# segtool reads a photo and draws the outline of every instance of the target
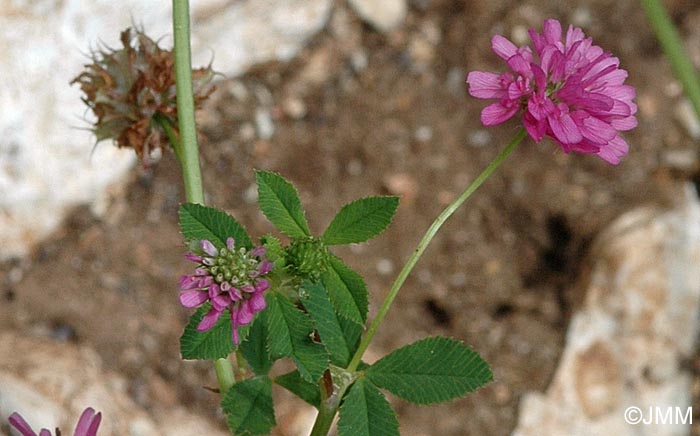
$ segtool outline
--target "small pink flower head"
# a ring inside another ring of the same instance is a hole
[[[492,47],[495,53],[504,60],[512,71],[499,74],[476,71],[468,74],[469,94],[477,98],[498,100],[482,110],[481,122],[488,126],[501,124],[521,111],[522,121],[529,135],[538,143],[545,135],[553,138],[567,153],[571,151],[595,154],[611,164],[617,164],[628,151],[628,145],[618,133],[637,127],[635,91],[632,86],[624,84],[628,72],[619,68],[619,60],[592,43],[592,38],[586,38],[581,29],[570,26],[564,37],[558,20],[545,20],[543,35],[531,29],[529,33],[535,52],[529,47],[517,47],[507,39],[499,35],[493,36]]]
[[[228,237],[225,248],[217,249],[211,241],[201,240],[197,246],[202,251],[197,253],[189,253],[184,257],[198,264],[194,274],[185,275],[180,278],[179,286],[181,291],[179,299],[182,305],[189,308],[197,307],[208,302],[211,304],[211,308],[198,324],[197,331],[205,331],[211,329],[228,308],[231,315],[233,343],[239,345],[238,327],[249,324],[253,319],[255,314],[267,307],[263,294],[270,286],[269,280],[262,278],[272,270],[272,263],[265,258],[265,248],[261,246],[248,250],[244,247],[236,248],[234,239]]]
[[[78,423],[74,432],[74,436],[96,436],[101,420],[101,413],[95,413],[95,410],[91,408],[86,408],[79,419]],[[23,418],[17,413],[13,413],[8,419],[10,425],[16,429],[23,436],[37,436],[37,435]],[[38,436],[51,436],[51,432],[46,429],[41,429]],[[57,435],[61,433],[57,429],[56,431]]]

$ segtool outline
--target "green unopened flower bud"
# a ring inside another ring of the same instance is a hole
[[[306,238],[293,239],[290,245],[285,251],[285,256],[286,262],[292,273],[301,277],[315,281],[319,280],[321,274],[327,270],[329,253],[327,248],[321,240],[311,237]]]

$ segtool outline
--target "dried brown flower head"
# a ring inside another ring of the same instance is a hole
[[[83,100],[93,112],[97,119],[92,130],[99,141],[112,138],[119,147],[132,147],[145,167],[157,160],[169,142],[168,138],[159,121],[168,122],[177,135],[177,117],[174,57],[172,50],[163,50],[140,29],[129,28],[121,33],[122,49],[103,48],[92,52],[92,64],[85,64],[85,70],[70,83],[79,83],[84,95]],[[193,70],[193,85],[195,105],[198,109],[215,88],[210,84],[215,73],[210,66]]]

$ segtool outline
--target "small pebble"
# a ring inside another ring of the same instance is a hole
[[[415,134],[416,135],[414,135],[417,141],[423,142],[427,142],[431,140],[433,136],[433,132],[431,127],[427,126],[421,126],[416,129]]]
[[[274,134],[275,129],[270,112],[264,109],[260,108],[256,110],[255,119],[258,137],[261,139],[267,140],[271,139]]]
[[[386,258],[383,258],[378,261],[376,265],[376,269],[379,274],[384,276],[389,275],[394,271],[394,265],[392,261],[391,260]]]
[[[407,173],[397,173],[386,176],[382,182],[390,194],[401,196],[403,204],[411,204],[414,200],[417,194],[418,188],[418,184],[414,177]]]
[[[257,186],[256,184],[252,184],[244,191],[243,195],[243,199],[245,203],[251,204],[256,203],[258,198],[258,191]]]
[[[366,51],[362,49],[358,49],[351,54],[350,59],[350,63],[352,67],[355,72],[360,72],[366,69],[368,65],[369,61]]]
[[[491,133],[484,129],[478,129],[469,135],[469,143],[474,147],[479,148],[483,147],[487,145],[492,141],[492,137]]]
[[[238,132],[241,138],[241,140],[246,142],[251,141],[255,138],[255,134],[256,134],[254,125],[248,122],[244,122],[240,127]]]
[[[283,109],[285,114],[291,118],[297,120],[301,119],[305,117],[307,113],[307,108],[303,100],[294,97],[290,97],[283,102]]]
[[[349,175],[354,176],[358,176],[362,174],[364,170],[364,166],[361,160],[357,159],[351,159],[348,163],[346,167],[346,170]]]
[[[683,126],[690,137],[696,140],[700,138],[700,121],[689,101],[684,99],[675,107],[675,116],[679,123]]]

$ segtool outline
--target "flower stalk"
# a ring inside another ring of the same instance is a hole
[[[508,145],[466,189],[460,196],[443,210],[430,226],[414,251],[393,283],[378,312],[360,343],[345,372],[354,373],[357,369],[364,353],[373,339],[379,327],[385,318],[405,281],[432,240],[442,226],[454,213],[489,177],[515,149],[527,135],[527,131],[523,127]],[[328,398],[322,398],[320,409],[310,436],[323,436],[327,435],[346,389],[349,387],[349,383],[342,385],[339,392],[335,392]],[[322,395],[325,390],[321,389]]]
[[[173,21],[176,82],[179,140],[178,145],[173,144],[182,168],[186,197],[187,201],[194,203],[204,204],[204,196],[199,157],[195,118],[195,107],[192,84],[189,11],[189,0],[173,0]],[[215,371],[221,394],[224,395],[235,383],[235,377],[232,363],[229,358],[214,360]]]
[[[514,150],[528,133],[523,127],[508,145],[488,166],[466,189],[459,197],[444,209],[431,225],[393,283],[378,312],[359,345],[357,350],[348,366],[348,371],[353,372],[357,369],[363,355],[398,294],[401,287],[432,240],[442,226],[454,213],[488,178]]]
[[[182,168],[186,197],[189,202],[204,204],[204,200],[195,119],[195,105],[193,93],[191,70],[190,26],[189,17],[189,0],[173,0],[173,19],[176,86],[178,121],[178,127],[180,135],[181,151],[178,157]]]
[[[700,120],[700,79],[684,49],[681,39],[672,21],[660,0],[641,0],[641,4],[645,11],[648,19],[664,51],[670,62],[674,72],[681,83],[684,89],[686,95],[695,110],[696,115]]]

